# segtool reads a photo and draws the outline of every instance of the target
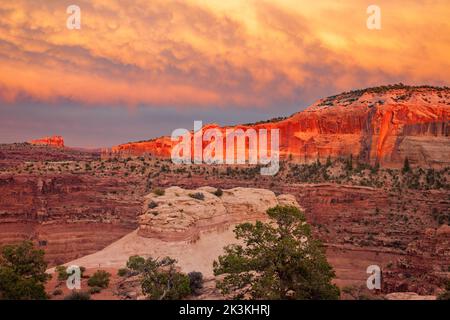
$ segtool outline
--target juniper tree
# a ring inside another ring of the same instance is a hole
[[[230,296],[235,299],[309,299],[314,300],[339,298],[339,289],[330,282],[335,277],[335,273],[327,261],[321,243],[312,237],[311,230],[303,214],[298,208],[291,206],[278,206],[268,210],[267,213],[271,220],[268,224],[258,221],[254,224],[246,223],[238,225],[234,231],[237,239],[243,241],[242,245],[235,244],[224,247],[225,254],[221,256],[213,263],[214,273],[218,277],[217,286],[224,295]]]
[[[44,251],[34,249],[33,244],[27,240],[17,245],[10,245],[6,246],[1,250],[0,259],[0,299],[24,300],[47,299],[47,295],[44,286],[46,282],[50,277],[46,272],[47,264],[44,260]]]

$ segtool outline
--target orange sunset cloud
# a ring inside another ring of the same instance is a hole
[[[400,80],[413,84],[448,84],[450,65],[450,8],[447,1],[410,1],[406,4],[395,4],[388,0],[377,1],[382,11],[382,30],[368,30],[366,26],[368,4],[357,0],[341,2],[332,1],[280,0],[276,1],[198,0],[98,0],[94,1],[78,0],[70,1],[81,8],[81,30],[69,30],[66,26],[68,2],[55,0],[16,0],[2,3],[0,10],[0,101],[13,104],[22,98],[51,103],[64,99],[90,105],[96,104],[203,106],[267,106],[295,102],[300,95],[320,98],[318,89],[327,87],[339,91]]]

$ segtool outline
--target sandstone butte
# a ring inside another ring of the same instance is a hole
[[[44,137],[36,140],[32,140],[28,143],[30,143],[34,145],[46,146],[60,148],[64,148],[64,141],[63,137],[59,136],[52,136],[50,137]]]
[[[302,111],[285,118],[231,127],[220,127],[215,124],[206,125],[203,129],[217,128],[224,133],[227,128],[242,129],[280,129],[280,157],[300,163],[311,163],[318,159],[323,161],[330,157],[335,158],[352,156],[362,161],[387,167],[400,167],[407,156],[411,164],[432,167],[446,166],[450,164],[449,116],[450,112],[450,88],[423,86],[413,87],[400,84],[353,91],[322,99]],[[172,142],[170,136],[166,136],[147,141],[133,142],[116,146],[104,152],[103,156],[138,156],[146,154],[163,157],[170,157],[172,147],[178,142]],[[205,147],[210,142],[203,142]]]

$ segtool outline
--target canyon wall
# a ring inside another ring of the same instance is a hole
[[[47,174],[43,176],[21,173],[23,174],[0,174],[0,246],[28,239],[32,241],[46,252],[46,258],[52,265],[68,261],[97,251],[135,229],[137,225],[136,217],[141,213],[141,200],[130,191],[130,185],[135,185],[136,181],[119,177],[97,177],[87,174]]]
[[[355,91],[320,100],[305,110],[283,120],[230,127],[222,127],[212,124],[203,127],[203,133],[208,129],[218,129],[224,137],[223,148],[225,151],[226,129],[241,129],[245,132],[250,129],[267,129],[270,141],[270,129],[279,129],[280,157],[302,163],[308,163],[329,158],[353,157],[365,162],[390,167],[398,167],[403,165],[404,159],[408,158],[411,164],[429,167],[440,167],[449,165],[450,143],[449,133],[450,95],[450,88],[413,87],[394,86]],[[146,154],[163,157],[170,157],[172,149],[177,142],[171,141],[170,137],[163,137],[147,141],[126,143],[112,148],[103,156],[136,156]],[[209,144],[209,140],[203,142],[203,149]],[[248,150],[249,139],[245,143]]]

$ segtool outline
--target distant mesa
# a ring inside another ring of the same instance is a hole
[[[411,164],[429,167],[441,167],[449,165],[450,143],[449,135],[450,131],[449,119],[450,113],[450,88],[442,87],[418,86],[414,87],[397,84],[347,92],[320,100],[305,110],[288,117],[235,126],[236,129],[280,129],[280,158],[288,158],[300,163],[312,163],[318,160],[325,161],[329,158],[349,157],[351,155],[359,161],[389,167],[398,167],[403,165],[404,159],[408,158]],[[174,144],[168,136],[147,141],[135,142],[118,145],[103,153],[105,157],[151,155],[169,158]],[[210,125],[203,128],[216,127],[224,133],[226,128],[215,125]]]
[[[53,136],[49,137],[45,137],[35,140],[31,140],[30,143],[34,145],[45,146],[53,147],[58,148],[63,148],[65,147],[64,142],[64,140],[62,136]]]

